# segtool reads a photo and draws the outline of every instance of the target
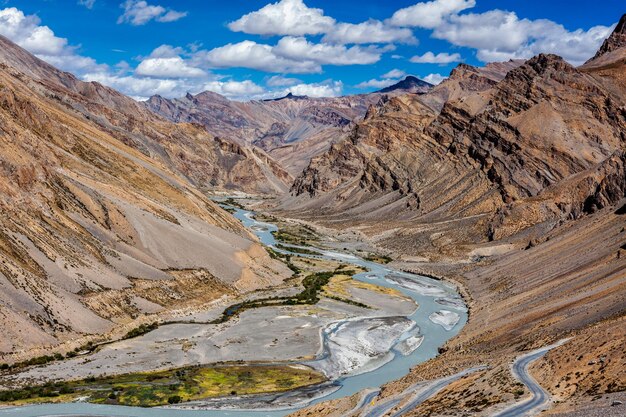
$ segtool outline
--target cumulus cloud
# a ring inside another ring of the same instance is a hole
[[[97,69],[102,69],[107,66],[100,65],[91,58],[82,56],[76,53],[76,48],[68,45],[67,39],[56,36],[48,26],[42,26],[39,18],[35,15],[26,15],[19,9],[13,7],[0,10],[0,34],[6,37],[35,55],[53,65],[64,70],[80,73]]]
[[[324,42],[343,44],[391,43],[395,42],[408,43],[418,43],[411,30],[406,28],[401,28],[389,26],[378,20],[370,20],[359,24],[343,23],[339,23],[335,25],[333,29],[324,36],[322,40]]]
[[[142,61],[135,70],[136,75],[166,78],[194,78],[203,77],[207,74],[201,69],[190,66],[188,63],[179,56],[174,57],[160,58],[149,58]]]
[[[138,100],[146,100],[151,96],[157,94],[166,97],[179,97],[185,95],[188,90],[185,85],[178,80],[170,79],[165,79],[143,78],[126,75],[112,74],[108,72],[96,72],[84,74],[83,79],[86,81],[92,81],[101,83],[124,93]]]
[[[302,37],[284,37],[275,45],[259,44],[253,41],[246,40],[235,44],[228,44],[209,51],[199,51],[194,54],[194,60],[213,68],[226,68],[241,67],[276,73],[318,73],[322,71],[322,65],[362,65],[374,63],[379,61],[383,50],[379,48],[354,46],[349,48],[343,45],[319,44],[312,43]]]
[[[452,16],[434,30],[433,34],[435,38],[446,40],[455,45],[468,47],[477,49],[477,57],[484,62],[495,60],[506,60],[514,58],[528,58],[539,53],[555,53],[562,56],[573,64],[580,64],[593,55],[603,41],[610,33],[613,28],[604,26],[596,26],[586,30],[579,29],[571,32],[561,25],[546,19],[532,20],[519,18],[516,13],[499,10],[492,10],[484,13]]]
[[[159,5],[151,5],[143,0],[127,0],[119,6],[124,9],[124,13],[118,18],[117,22],[118,24],[127,23],[137,26],[144,25],[153,20],[164,23],[176,21],[186,16],[188,12],[181,12],[165,8]]]
[[[249,80],[237,81],[230,80],[228,81],[212,81],[205,84],[202,87],[204,91],[212,91],[230,98],[238,99],[251,97],[252,96],[257,96],[264,93],[265,89],[262,87]]]
[[[362,65],[375,63],[379,61],[383,50],[373,47],[363,48],[359,46],[354,46],[349,48],[343,45],[318,44],[312,43],[302,37],[285,37],[281,39],[273,50],[278,56],[293,60],[308,60],[320,64],[343,65]]]
[[[381,89],[397,83],[400,80],[392,79],[388,79],[385,78],[381,79],[373,79],[359,83],[354,87],[361,89],[367,89],[372,88]]]
[[[310,35],[325,33],[335,24],[335,20],[331,17],[325,16],[323,10],[314,8],[310,8],[304,4],[303,0],[282,0],[276,3],[269,4],[258,10],[245,15],[239,19],[228,24],[229,28],[234,31],[262,35],[291,35],[295,36]]]
[[[389,20],[390,24],[403,27],[416,27],[430,29],[434,29],[440,25],[450,16],[455,15],[464,10],[474,7],[476,4],[476,0],[435,0],[431,1],[418,3],[412,6],[398,10],[393,15]]]
[[[372,88],[381,89],[397,83],[407,75],[404,71],[398,69],[394,69],[382,75],[377,79],[372,79],[359,83],[354,87],[361,89],[365,89]]]
[[[416,63],[420,63],[439,64],[443,65],[448,64],[455,62],[460,62],[462,59],[459,53],[450,54],[448,53],[439,53],[435,55],[434,53],[429,51],[422,55],[418,55],[411,58],[409,62]]]
[[[89,9],[91,9],[94,7],[96,0],[78,0],[78,4],[84,6]]]
[[[303,83],[291,86],[287,89],[283,90],[277,95],[274,93],[270,93],[274,96],[283,96],[289,93],[296,95],[314,97],[334,97],[342,95],[343,89],[343,83],[340,81],[327,80],[319,83],[313,83],[307,84]]]
[[[405,71],[398,69],[393,69],[386,73],[381,76],[383,78],[392,78],[396,79],[405,77],[407,75]]]
[[[301,79],[285,77],[280,75],[276,75],[271,77],[266,80],[266,85],[270,87],[283,87],[295,85],[301,83]]]
[[[194,59],[196,61],[213,68],[229,68],[240,67],[254,69],[267,72],[282,73],[312,73],[321,72],[321,66],[317,63],[310,61],[299,61],[277,56],[274,52],[274,47],[246,40],[235,44],[228,44],[209,51],[199,51],[195,54]]]
[[[434,85],[440,84],[443,81],[449,77],[447,77],[437,73],[432,73],[422,78],[420,78],[427,82]]]

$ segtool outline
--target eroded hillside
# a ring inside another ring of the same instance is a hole
[[[0,206],[0,314],[3,325],[0,330],[0,356],[9,361],[33,354],[28,350],[68,342],[67,349],[82,342],[77,337],[127,331],[133,320],[143,321],[145,314],[163,312],[177,308],[192,308],[218,298],[278,282],[288,275],[283,265],[271,259],[238,222],[208,199],[200,189],[220,164],[209,167],[210,161],[199,162],[203,153],[212,155],[214,161],[237,152],[237,145],[215,140],[202,129],[191,125],[174,125],[150,114],[134,101],[98,84],[84,83],[45,64],[3,39],[0,69]],[[28,66],[28,71],[9,65]],[[188,160],[193,152],[198,161]]]

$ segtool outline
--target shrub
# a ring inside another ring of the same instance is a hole
[[[177,404],[181,402],[182,402],[182,398],[180,396],[176,395],[168,398],[168,403],[171,404]]]

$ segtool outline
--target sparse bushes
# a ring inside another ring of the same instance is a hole
[[[175,395],[168,398],[168,403],[171,404],[177,404],[182,402],[182,398],[180,396],[176,395]]]
[[[149,324],[143,324],[136,328],[128,332],[123,338],[123,340],[125,340],[141,336],[150,332],[157,329],[160,325],[156,322]]]

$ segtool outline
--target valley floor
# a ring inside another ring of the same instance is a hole
[[[593,404],[610,415],[624,415],[625,405],[610,406],[626,389],[626,252],[624,247],[626,220],[612,206],[586,218],[549,229],[542,238],[530,244],[525,241],[514,240],[461,247],[451,256],[433,255],[432,245],[423,252],[398,245],[390,245],[390,231],[402,229],[401,240],[411,241],[411,225],[380,222],[376,224],[324,221],[323,217],[307,218],[304,224],[321,226],[315,230],[341,237],[341,241],[328,243],[355,250],[383,253],[394,259],[391,266],[413,272],[445,278],[459,284],[470,307],[469,323],[458,336],[448,342],[437,358],[415,367],[407,377],[385,385],[379,393],[367,399],[373,403],[384,402],[420,382],[431,381],[483,365],[489,368],[458,379],[419,405],[402,413],[407,416],[490,416],[529,396],[529,392],[511,373],[510,364],[519,355],[551,344],[563,338],[571,338],[568,342],[550,352],[530,367],[530,373],[549,394],[548,414],[577,416]],[[369,415],[352,410],[359,397],[354,397],[350,402],[321,404],[293,414],[299,417],[313,413],[320,416]],[[403,401],[380,415],[392,416],[405,406]]]

